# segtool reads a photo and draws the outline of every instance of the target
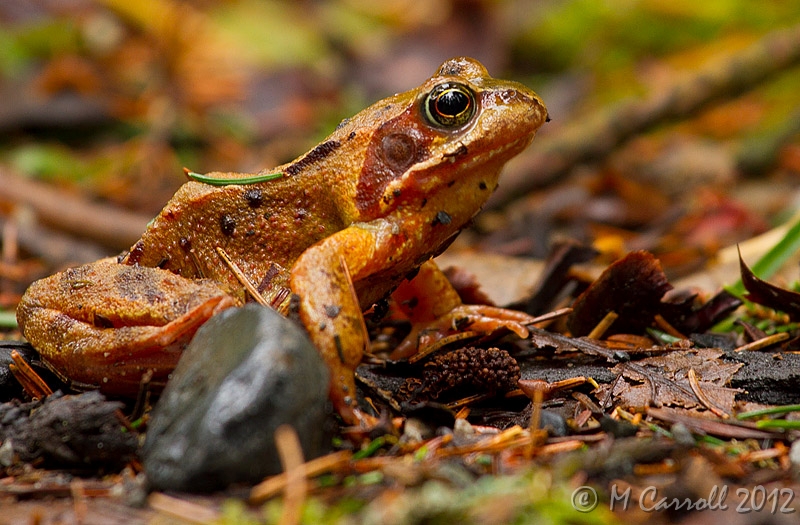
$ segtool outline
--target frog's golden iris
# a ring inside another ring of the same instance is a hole
[[[448,82],[436,86],[429,94],[424,105],[426,117],[432,125],[448,128],[459,128],[466,124],[476,113],[475,97],[471,89],[460,83]]]

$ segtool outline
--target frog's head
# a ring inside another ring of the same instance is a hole
[[[417,88],[382,101],[370,108],[372,116],[381,111],[384,116],[374,126],[366,148],[355,191],[355,204],[363,218],[385,216],[395,208],[425,201],[428,197],[446,191],[458,192],[452,199],[463,203],[464,213],[474,214],[496,187],[499,171],[506,162],[525,148],[533,138],[537,129],[547,120],[547,111],[541,99],[531,90],[519,83],[492,78],[480,63],[470,58],[458,58],[445,61],[434,76]]]

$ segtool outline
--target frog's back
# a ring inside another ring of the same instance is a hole
[[[192,181],[184,184],[167,204],[123,260],[124,264],[159,267],[188,278],[210,278],[221,282],[234,292],[242,287],[218,252],[220,247],[256,286],[262,282],[273,263],[288,270],[296,259],[307,247],[345,227],[333,201],[329,200],[312,172],[297,176],[308,178],[300,183],[295,176],[254,184],[235,184],[215,186]],[[236,174],[211,174],[211,176],[236,178]]]

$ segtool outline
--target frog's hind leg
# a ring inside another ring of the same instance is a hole
[[[157,268],[136,268],[109,262],[102,262],[66,271],[34,283],[21,300],[17,315],[22,333],[40,353],[47,364],[74,385],[98,387],[105,392],[119,394],[136,394],[143,375],[150,369],[153,373],[153,386],[163,384],[177,363],[181,353],[199,327],[217,312],[236,304],[236,300],[210,281],[188,280]]]

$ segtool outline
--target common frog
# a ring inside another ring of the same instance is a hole
[[[153,370],[153,382],[165,381],[196,329],[215,313],[248,300],[245,282],[259,288],[276,304],[286,298],[279,291],[288,289],[299,298],[299,317],[332,372],[331,400],[345,421],[354,424],[366,420],[356,403],[354,372],[369,344],[362,312],[394,291],[398,304],[414,322],[413,336],[432,331],[440,335],[465,325],[484,334],[505,327],[524,337],[529,317],[518,312],[463,303],[431,259],[443,250],[479,210],[496,187],[501,166],[525,148],[548,117],[544,104],[535,93],[519,83],[491,78],[480,63],[467,57],[447,60],[432,77],[413,90],[386,98],[341,123],[329,137],[293,162],[265,172],[277,175],[255,183],[250,174],[212,173],[204,180],[216,183],[189,181],[181,187],[125,256],[73,268],[32,284],[22,299],[16,315],[24,335],[54,369],[74,383],[98,386],[109,393],[135,393],[145,371]],[[412,340],[394,355],[403,356],[416,349]]]

